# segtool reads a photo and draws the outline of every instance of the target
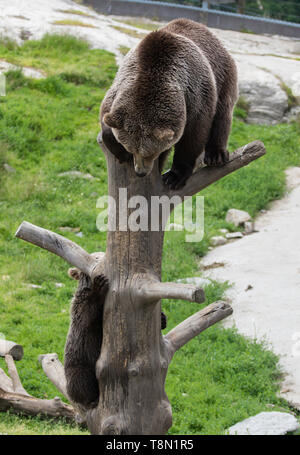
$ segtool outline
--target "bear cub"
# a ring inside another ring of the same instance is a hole
[[[141,177],[148,175],[152,170],[155,161],[159,159],[159,168],[161,172],[164,162],[173,145],[175,150],[172,168],[162,176],[164,183],[173,189],[182,188],[193,171],[196,160],[201,153],[205,152],[204,161],[209,166],[219,166],[227,162],[229,158],[227,144],[231,126],[233,109],[238,96],[236,64],[221,43],[204,25],[187,19],[176,19],[160,29],[150,33],[134,48],[125,57],[119,69],[113,84],[106,94],[101,106],[100,115],[103,142],[111,152],[122,162],[133,162],[136,174]]]
[[[67,385],[67,392],[71,400],[86,407],[93,407],[97,405],[99,396],[98,383],[95,370],[97,360],[101,352],[102,334],[103,306],[108,289],[108,279],[103,275],[99,275],[93,280],[75,267],[69,270],[69,276],[79,281],[78,287],[71,304],[71,321],[66,343],[65,348],[65,359],[64,366]]]
[[[68,273],[70,277],[78,281],[78,287],[71,304],[71,321],[65,347],[65,354],[64,367],[67,386],[67,392],[71,400],[87,408],[97,407],[99,396],[98,382],[96,376],[96,363],[101,351],[103,327],[103,311],[105,298],[109,288],[108,280],[104,275],[100,275],[95,278],[93,282],[88,276],[76,268],[71,268]],[[164,313],[161,313],[161,329],[166,328],[167,323],[167,319]]]

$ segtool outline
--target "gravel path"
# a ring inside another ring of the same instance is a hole
[[[234,314],[225,322],[225,326],[236,326],[240,333],[254,339],[265,340],[267,344],[280,358],[280,365],[285,375],[281,388],[281,395],[300,410],[300,229],[300,168],[292,168],[287,171],[287,180],[290,191],[284,198],[272,204],[271,208],[257,219],[255,225],[258,232],[212,250],[201,263],[207,266],[217,262],[224,263],[223,267],[212,269],[206,272],[207,276],[220,281],[228,281],[235,284],[226,292],[228,297],[232,302]]]

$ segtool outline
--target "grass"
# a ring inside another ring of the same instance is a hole
[[[130,48],[126,46],[119,46],[119,48],[118,48],[121,54],[124,56],[129,52]]]
[[[124,27],[119,26],[111,25],[111,27],[118,31],[119,31],[128,35],[135,38],[141,39],[146,36],[146,33],[142,33],[135,30]]]
[[[141,20],[137,18],[120,20],[114,18],[115,21],[132,26],[138,28],[145,30],[153,31],[158,29],[161,25],[156,23],[152,23],[147,21],[141,21]]]
[[[65,14],[80,15],[78,16],[90,17],[95,18],[95,17],[87,13],[83,12],[79,10],[69,9],[65,9],[67,10],[57,10],[57,11]]]
[[[61,361],[69,323],[69,305],[76,283],[67,276],[68,266],[58,257],[15,238],[14,233],[23,219],[62,234],[76,242],[89,252],[105,250],[106,236],[96,229],[96,199],[107,193],[106,162],[96,142],[99,105],[116,72],[113,54],[98,50],[90,50],[86,42],[69,36],[46,35],[41,41],[27,41],[21,48],[7,38],[0,41],[0,57],[15,64],[30,66],[44,71],[47,77],[41,80],[26,79],[19,70],[7,73],[7,96],[0,99],[0,333],[24,346],[25,357],[17,364],[22,382],[29,393],[42,398],[52,398],[59,393],[45,376],[37,359],[38,355],[48,352],[57,352]],[[267,411],[270,403],[288,410],[287,402],[277,397],[279,373],[276,356],[258,343],[246,340],[232,329],[224,330],[217,324],[192,341],[175,355],[167,377],[166,390],[173,408],[173,425],[169,434],[223,434],[228,427],[245,418],[262,411]],[[255,139],[264,140],[268,152],[265,157],[215,183],[202,193],[205,197],[205,236],[201,243],[185,243],[185,232],[166,232],[163,260],[163,280],[168,281],[199,275],[199,261],[208,250],[210,239],[221,228],[233,228],[224,221],[227,210],[232,207],[245,210],[254,216],[272,200],[281,197],[285,190],[284,168],[300,164],[300,127],[296,124],[269,126],[248,125],[235,116],[229,145],[231,151]],[[0,413],[0,433],[17,434],[87,434],[79,428],[65,423]],[[168,317],[168,330],[199,309],[199,305],[178,301],[163,301],[163,309]],[[221,298],[228,283],[214,283],[206,287],[206,305]],[[94,175],[99,180],[57,178],[58,173],[75,170]],[[76,237],[76,230],[61,231],[61,227],[79,228],[84,237]],[[2,167],[6,162],[17,171],[9,174]],[[30,288],[27,284],[37,284],[42,288]],[[0,367],[5,369],[4,361],[0,359]],[[63,287],[56,287],[56,283],[62,283]]]
[[[235,106],[235,110],[234,113],[236,117],[242,120],[246,120],[247,119],[250,107],[250,105],[248,101],[242,96],[240,96]]]
[[[54,25],[67,26],[76,26],[93,28],[97,28],[97,27],[91,24],[89,24],[76,20],[66,19],[62,19],[64,20],[57,20],[53,22]]]

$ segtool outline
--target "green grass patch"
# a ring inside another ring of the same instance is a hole
[[[26,79],[19,70],[7,73],[7,96],[0,99],[0,333],[24,346],[25,357],[17,364],[21,379],[28,392],[40,398],[52,398],[59,393],[46,377],[37,359],[39,354],[56,351],[62,361],[69,323],[69,306],[76,284],[67,275],[68,266],[58,257],[15,238],[14,233],[23,219],[64,235],[77,243],[89,252],[106,250],[106,235],[96,229],[96,219],[99,211],[96,207],[96,198],[107,194],[106,161],[96,141],[99,130],[98,118],[99,106],[116,72],[113,54],[98,50],[91,50],[86,42],[69,36],[46,35],[41,41],[28,41],[21,47],[3,38],[0,42],[0,57],[19,65],[31,66],[43,71],[47,77],[41,80]],[[270,403],[288,410],[287,403],[277,397],[279,373],[276,366],[277,358],[260,344],[246,340],[232,330],[224,330],[218,325],[209,329],[192,341],[176,354],[169,370],[166,387],[173,409],[173,425],[170,434],[222,434],[227,427],[244,418],[268,409]],[[201,193],[205,196],[205,237],[200,243],[185,243],[185,232],[166,232],[163,259],[163,281],[169,281],[199,275],[199,260],[207,252],[211,236],[215,235],[221,227],[233,228],[224,222],[227,209],[232,207],[245,210],[254,216],[272,200],[281,197],[285,190],[284,168],[300,164],[300,132],[298,124],[270,126],[248,125],[235,116],[229,146],[231,151],[255,139],[264,140],[268,155],[217,182]],[[63,423],[0,413],[0,433],[17,434],[87,434],[83,430]],[[168,330],[200,308],[197,304],[165,300],[162,306],[168,317]],[[206,305],[221,298],[228,283],[214,283],[206,288]],[[63,177],[58,178],[58,173],[74,170],[96,176],[97,180]],[[17,171],[9,174],[2,166],[6,162]],[[77,228],[72,231],[61,231],[61,227]],[[30,288],[28,284],[38,284],[41,288]],[[6,367],[0,358],[0,368]],[[82,237],[76,236],[79,227]]]
[[[76,26],[93,28],[97,28],[97,27],[91,24],[89,24],[76,20],[66,19],[62,19],[64,20],[57,20],[53,22],[53,25],[68,26]]]
[[[128,52],[129,52],[130,48],[125,46],[119,46],[119,48],[118,48],[121,54],[125,56]]]

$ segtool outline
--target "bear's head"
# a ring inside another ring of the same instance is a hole
[[[179,93],[177,97],[170,98],[170,92],[167,97],[161,98],[155,102],[148,102],[145,98],[144,102],[136,101],[136,97],[129,94],[125,98],[118,99],[114,102],[110,111],[103,116],[104,123],[111,128],[116,139],[129,153],[133,155],[134,167],[136,174],[141,177],[148,175],[152,170],[154,162],[158,158],[160,154],[172,148],[179,140],[183,133],[186,120],[186,111],[184,99],[182,101]]]

